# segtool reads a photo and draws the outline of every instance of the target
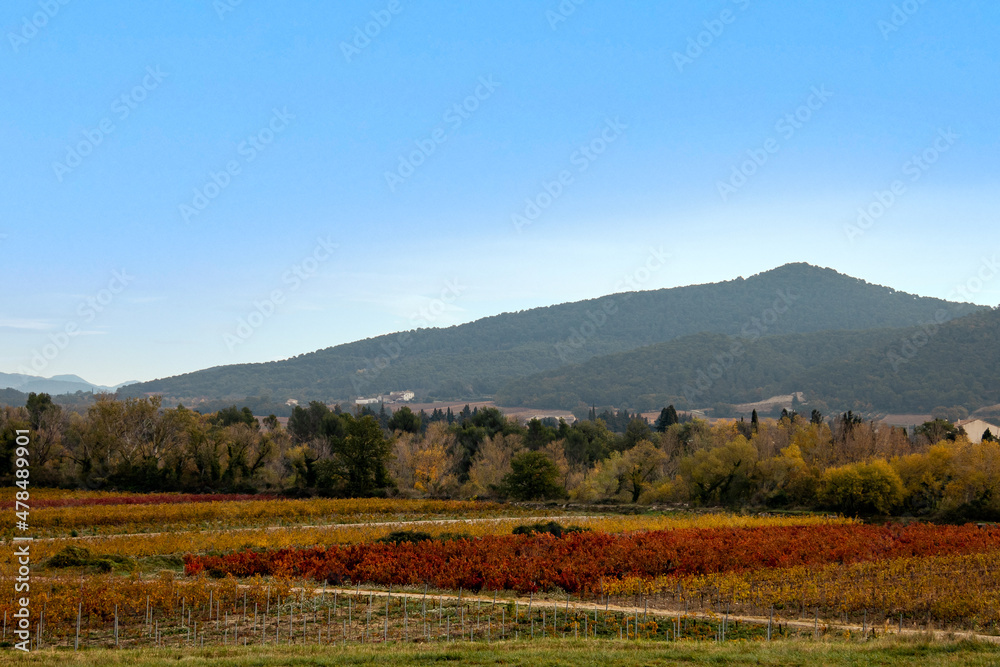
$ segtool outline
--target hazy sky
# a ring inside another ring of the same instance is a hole
[[[1000,4],[989,1],[708,0],[680,2],[570,0],[453,2],[150,1],[8,0],[0,11],[0,281],[0,372],[73,373],[102,384],[160,377],[217,365],[273,360],[416,325],[447,326],[488,315],[619,292],[631,281],[646,290],[746,276],[801,260],[921,295],[1000,304],[1000,186]]]

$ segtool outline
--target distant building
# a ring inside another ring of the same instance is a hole
[[[298,402],[299,403],[297,399],[289,399],[284,403],[288,406],[298,406]]]
[[[413,391],[406,390],[402,391],[394,391],[384,395],[379,395],[371,398],[359,397],[355,399],[355,405],[369,405],[379,403],[384,403],[388,404],[408,402],[414,399],[415,395]]]
[[[994,439],[1000,437],[1000,427],[978,419],[969,419],[967,420],[961,420],[955,423],[955,426],[963,428],[970,442],[975,443],[980,443],[986,431],[989,430]]]

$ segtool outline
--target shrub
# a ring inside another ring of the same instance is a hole
[[[538,533],[546,533],[551,534],[557,537],[574,533],[589,532],[591,529],[578,526],[563,526],[557,522],[553,521],[547,522],[540,522],[533,524],[525,524],[517,526],[512,530],[512,534],[519,535],[528,535]]]
[[[84,547],[72,546],[67,546],[48,559],[46,564],[48,567],[59,568],[87,566],[91,564],[94,558],[90,550]]]
[[[433,539],[429,533],[418,531],[404,530],[395,531],[375,541],[382,543],[391,544],[408,543],[417,543]]]
[[[47,560],[45,566],[55,568],[82,567],[94,567],[100,572],[110,572],[115,570],[134,571],[137,567],[137,562],[130,557],[118,555],[109,555],[95,556],[86,547],[67,546]]]

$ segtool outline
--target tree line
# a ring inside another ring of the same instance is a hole
[[[712,423],[686,417],[667,405],[652,424],[635,413],[591,410],[586,419],[573,422],[532,419],[523,425],[491,407],[414,413],[406,406],[394,412],[366,407],[351,412],[317,402],[295,407],[285,427],[277,417],[256,418],[250,409],[233,406],[205,415],[182,406],[164,409],[158,397],[119,399],[102,395],[82,413],[65,410],[45,394],[31,394],[23,407],[0,407],[0,475],[12,481],[16,430],[30,429],[32,483],[49,486],[140,491],[253,492],[351,497],[377,495],[444,498],[482,498],[711,506],[825,509],[853,514],[907,514],[951,520],[1000,518],[1000,445],[990,433],[977,445],[945,418],[925,423],[912,431],[864,419],[850,412],[827,419],[815,409],[809,416],[785,411],[778,419],[722,420]]]

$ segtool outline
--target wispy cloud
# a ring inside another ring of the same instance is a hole
[[[8,318],[4,319],[0,319],[0,328],[20,330],[28,330],[37,331],[50,329],[53,325],[45,320],[21,318]]]

